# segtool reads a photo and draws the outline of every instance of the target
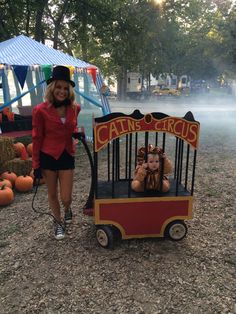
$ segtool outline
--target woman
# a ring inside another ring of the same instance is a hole
[[[65,226],[72,221],[72,212],[70,207],[72,200],[73,177],[75,165],[74,159],[75,145],[72,138],[73,133],[77,132],[77,117],[80,110],[80,106],[75,104],[75,94],[73,88],[75,84],[70,78],[70,72],[68,68],[63,66],[56,66],[53,70],[51,78],[47,82],[48,86],[45,95],[45,102],[39,104],[33,109],[32,120],[33,127],[32,134],[33,149],[32,160],[35,178],[40,178],[42,174],[45,179],[47,187],[49,205],[55,219],[55,238],[59,240],[65,237]],[[60,201],[64,208],[64,220],[61,216]],[[59,200],[58,187],[60,192],[60,200]]]

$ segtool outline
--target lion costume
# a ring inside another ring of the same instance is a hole
[[[145,147],[141,147],[138,151],[137,159],[138,163],[134,173],[134,177],[131,186],[134,191],[138,192],[142,192],[146,189],[147,190],[166,192],[170,189],[170,184],[167,175],[171,173],[172,169],[172,164],[170,160],[166,156],[163,152],[161,148],[149,145],[146,153]],[[163,166],[162,181],[161,178],[161,170]],[[147,162],[145,162],[145,154],[147,154]]]

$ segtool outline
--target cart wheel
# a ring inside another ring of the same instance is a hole
[[[113,248],[114,242],[114,237],[113,233],[112,228],[106,225],[102,225],[104,226],[98,226],[96,232],[96,237],[99,244],[104,248],[109,248],[109,249]]]
[[[169,238],[174,241],[179,241],[183,239],[186,236],[187,232],[187,228],[186,224],[182,221],[178,220],[180,221],[174,221],[169,224],[168,225],[165,230],[165,236]]]

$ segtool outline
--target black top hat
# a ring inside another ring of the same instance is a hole
[[[69,82],[74,88],[75,84],[70,78],[70,71],[68,67],[62,66],[57,66],[53,68],[52,77],[47,80],[47,84],[49,84],[54,81],[57,80],[63,80]]]

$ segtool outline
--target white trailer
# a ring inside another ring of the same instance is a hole
[[[127,75],[127,86],[126,93],[128,97],[136,99],[141,97],[142,91],[142,76],[140,73],[136,72],[128,72]]]

